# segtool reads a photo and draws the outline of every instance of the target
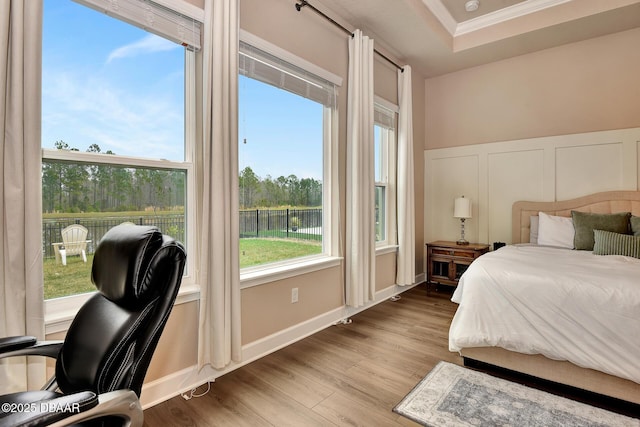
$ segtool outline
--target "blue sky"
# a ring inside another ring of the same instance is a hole
[[[182,160],[184,127],[184,47],[68,0],[45,0],[43,50],[43,85],[42,144],[44,148],[53,148],[56,141],[61,140],[83,152],[92,144],[98,144],[103,152],[109,150],[121,155]],[[322,107],[318,104],[246,78],[240,78],[239,150],[240,170],[249,165],[259,177],[296,174],[299,178],[310,177],[322,180]]]
[[[93,143],[97,143],[104,152],[109,149],[118,154],[183,160],[184,102],[183,98],[184,72],[184,48],[68,0],[46,0],[43,37],[43,122],[42,135],[43,147],[52,149],[56,141],[61,140],[83,152]]]
[[[239,80],[239,165],[241,171],[247,165],[262,179],[269,175],[273,178],[293,174],[300,178],[314,178],[322,181],[322,122],[323,106],[318,103],[248,78],[241,76]]]

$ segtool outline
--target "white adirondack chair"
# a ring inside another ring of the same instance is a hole
[[[87,263],[86,252],[86,248],[90,240],[86,240],[89,231],[83,226],[78,224],[74,224],[63,229],[61,233],[63,242],[60,244],[56,244],[56,259],[59,253],[63,265],[66,265],[66,257],[77,255],[81,256],[84,262]]]

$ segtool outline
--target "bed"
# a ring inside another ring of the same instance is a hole
[[[572,211],[599,214],[627,212],[640,217],[640,191],[617,191],[599,193],[576,199],[556,202],[515,202],[512,213],[512,244],[484,255],[474,262],[461,278],[452,298],[459,305],[450,328],[449,347],[463,356],[466,364],[477,361],[639,404],[640,400],[640,259],[621,255],[606,256],[596,255],[590,250],[574,250],[530,243],[532,220],[548,221],[546,214],[554,220],[572,217]],[[598,240],[594,249],[601,250],[603,240]]]

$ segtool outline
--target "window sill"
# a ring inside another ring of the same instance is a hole
[[[45,315],[45,335],[61,332],[65,332],[67,330],[82,304],[94,294],[93,292],[72,297],[62,298],[55,300],[46,301],[47,312]],[[175,305],[182,304],[187,302],[199,300],[200,296],[200,286],[191,284],[189,285],[182,285],[176,299]]]
[[[294,263],[293,262],[267,267],[248,269],[240,273],[241,289],[249,288],[271,282],[313,272],[341,265],[342,258],[336,257],[319,256],[317,257],[309,257]]]
[[[398,245],[386,245],[388,246],[384,246],[376,247],[375,253],[376,251],[376,256],[391,253],[396,253],[398,250]]]

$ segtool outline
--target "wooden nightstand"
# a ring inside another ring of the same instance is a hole
[[[453,286],[457,286],[459,279],[473,261],[481,255],[489,251],[489,245],[485,244],[471,243],[467,245],[459,245],[455,242],[447,241],[436,241],[427,244],[427,287],[431,284],[444,284]]]

